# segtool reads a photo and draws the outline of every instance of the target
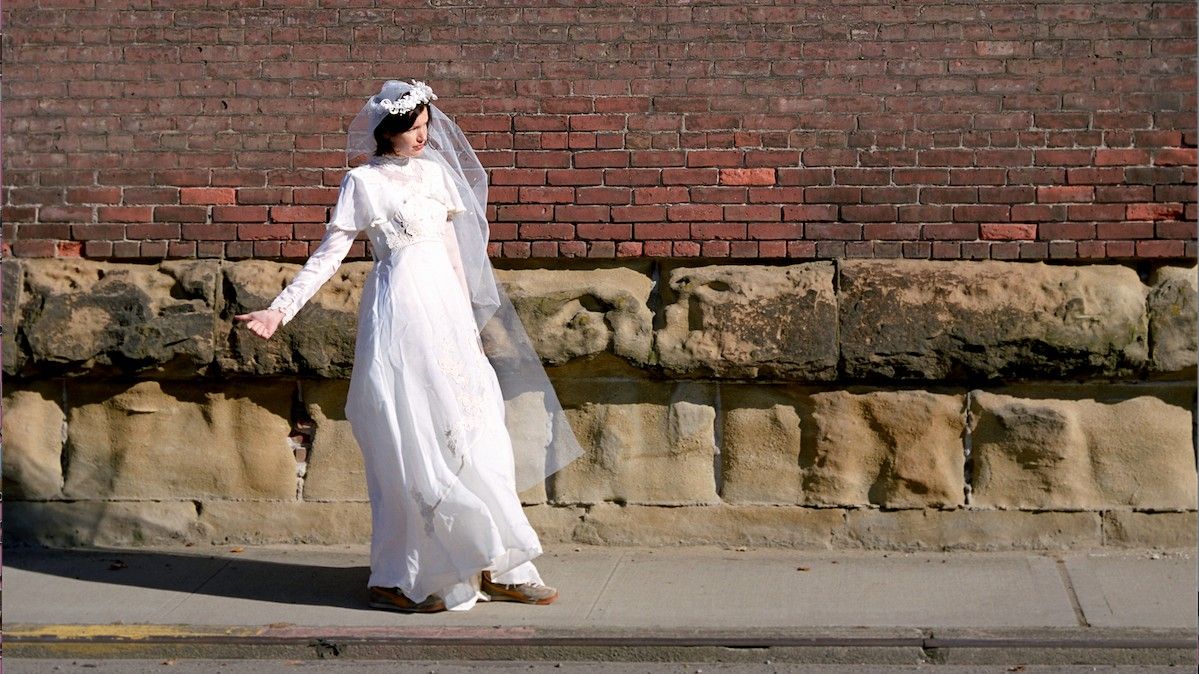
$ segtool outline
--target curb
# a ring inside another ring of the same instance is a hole
[[[1193,665],[1196,661],[1196,634],[1188,629],[1016,629],[1010,630],[835,628],[824,630],[549,630],[533,628],[327,628],[276,624],[268,626],[201,627],[182,625],[12,625],[5,628],[5,656],[15,658],[294,658],[298,659],[487,660],[644,661],[672,662],[695,661],[760,662],[766,657],[773,662],[847,664],[1070,664]]]

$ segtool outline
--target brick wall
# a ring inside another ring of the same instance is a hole
[[[420,78],[433,85],[491,170],[492,247],[495,257],[703,257],[772,258],[900,257],[961,259],[1190,258],[1196,256],[1196,23],[1194,2],[730,2],[596,1],[579,8],[534,1],[515,8],[500,0],[430,0],[414,9],[392,9],[393,2],[297,0],[131,0],[10,0],[4,3],[3,254],[26,257],[81,256],[92,258],[303,257],[315,247],[344,169],[344,130],[364,99],[386,78]]]

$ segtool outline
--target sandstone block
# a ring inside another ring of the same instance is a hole
[[[1187,378],[1194,379],[1199,348],[1196,317],[1199,310],[1197,299],[1199,292],[1199,275],[1196,268],[1164,267],[1155,272],[1150,283],[1151,288],[1148,298],[1152,347],[1152,369],[1157,372],[1170,372],[1187,371]]]
[[[63,484],[62,455],[65,415],[61,407],[62,385],[58,382],[23,384],[19,389],[9,385],[3,400],[3,495],[6,500],[49,499],[60,496]]]
[[[538,354],[546,364],[559,365],[576,358],[585,358],[608,352],[639,365],[648,364],[651,358],[652,314],[649,305],[653,282],[648,274],[629,268],[607,268],[590,270],[497,270],[496,275],[505,288]]]
[[[311,450],[308,455],[306,475],[304,481],[303,496],[305,501],[335,501],[348,500],[365,501],[368,497],[363,456],[355,439],[349,422],[345,416],[345,401],[349,383],[342,380],[304,382],[302,395],[308,415],[315,423]]]
[[[964,501],[964,456],[962,436],[964,429],[964,396],[937,394],[924,391],[880,391],[858,394],[841,390],[812,395],[813,438],[809,450],[799,458],[804,477],[805,502],[809,504],[838,505],[874,504],[890,508],[961,505]]]
[[[61,546],[117,546],[189,543],[200,541],[205,533],[198,520],[196,504],[190,501],[60,501],[38,502],[6,501],[4,505],[4,530],[5,542]]]
[[[191,376],[204,371],[214,358],[214,336],[218,261],[171,261],[153,265],[117,264],[72,258],[24,260],[18,314],[12,317],[19,333],[15,339],[28,351],[16,360],[22,368],[5,370],[25,376],[62,372],[138,373],[159,376]]]
[[[665,326],[657,331],[656,345],[661,365],[675,375],[752,378],[767,377],[801,380],[831,380],[837,376],[837,300],[833,288],[834,269],[832,263],[822,262],[777,267],[721,265],[670,270],[668,285],[673,295],[665,309]]]
[[[1132,374],[1144,369],[1148,355],[1147,289],[1132,269],[1121,266],[1068,266],[990,261],[966,262],[899,260],[845,260],[841,266],[839,302],[841,351],[847,376],[854,378],[922,379],[926,380],[1021,377],[1050,378],[1082,376],[1110,377]]]
[[[802,443],[812,431],[811,396],[783,387],[726,385],[721,387],[723,413],[721,453],[721,498],[728,503],[802,503],[804,475],[800,462]]]
[[[200,521],[210,542],[214,544],[236,543],[253,544],[284,543],[299,543],[324,545],[369,543],[371,524],[370,504],[366,502],[242,501],[228,500],[206,500],[201,503]]]
[[[714,470],[715,439],[714,434],[715,411],[710,402],[711,390],[703,385],[681,384],[673,387],[640,382],[610,383],[603,390],[588,382],[566,383],[557,390],[567,415],[585,454],[550,478],[551,500],[557,504],[582,504],[606,501],[665,504],[707,503],[716,501]]]
[[[295,499],[296,461],[287,443],[292,386],[235,383],[203,384],[145,381],[129,385],[83,382],[68,383],[65,496],[73,499],[230,497]]]
[[[1196,470],[1192,440],[1192,412],[1152,396],[1141,396],[1114,403],[1086,400],[1028,399],[979,391],[972,393],[972,410],[978,421],[973,433],[973,491],[976,505],[1002,508],[1072,510],[1119,508],[1194,509],[1196,502]]]
[[[1197,544],[1197,530],[1199,530],[1199,520],[1195,511],[1181,512],[1143,512],[1114,510],[1103,513],[1103,524],[1104,544],[1110,546],[1140,548],[1186,548],[1193,551]]]
[[[352,369],[360,299],[365,278],[373,263],[367,262],[345,263],[287,325],[282,327],[270,340],[263,340],[252,334],[240,323],[234,324],[231,316],[267,307],[295,276],[300,266],[259,260],[249,260],[225,265],[226,308],[222,315],[222,348],[216,357],[222,372],[262,375],[299,374],[334,379],[348,379]]]
[[[524,511],[542,543],[565,543],[573,540],[575,531],[582,521],[585,511],[581,508],[573,507],[553,506],[545,504],[525,506]]]
[[[860,547],[868,549],[943,550],[1072,549],[1096,547],[1102,544],[1099,513],[1089,512],[1030,512],[974,510],[908,510],[886,511],[864,509],[851,511],[847,514],[845,530],[836,532],[834,547]]]
[[[3,372],[7,375],[15,374],[23,370],[27,355],[24,349],[18,345],[17,336],[19,332],[18,321],[23,312],[24,286],[24,265],[21,259],[2,259],[0,263],[0,312],[0,318],[3,322],[2,349]]]
[[[829,548],[835,532],[844,527],[845,511],[840,509],[817,509],[782,506],[694,506],[669,508],[605,503],[591,507],[576,531],[575,540],[582,543],[612,545],[734,545],[815,548]]]

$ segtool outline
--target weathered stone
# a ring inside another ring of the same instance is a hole
[[[169,261],[154,265],[116,264],[77,259],[24,260],[24,278],[16,343],[27,349],[20,372],[9,370],[25,376],[51,372],[68,372],[73,375],[86,371],[152,374],[156,376],[192,376],[205,370],[214,358],[214,330],[218,261]]]
[[[575,530],[582,522],[585,511],[581,508],[574,507],[552,506],[543,504],[524,507],[524,512],[542,544],[569,542],[573,540]]]
[[[845,528],[835,532],[834,546],[874,549],[929,550],[955,549],[970,550],[1043,549],[1072,549],[1096,547],[1102,544],[1100,514],[1092,512],[1036,512],[969,510],[908,510],[886,511],[864,509],[850,511],[847,515]]]
[[[372,266],[369,262],[345,263],[305,305],[291,322],[280,328],[270,340],[263,340],[252,333],[239,322],[234,324],[232,316],[267,307],[292,280],[299,270],[299,266],[259,260],[248,260],[224,266],[226,303],[221,329],[229,336],[216,359],[223,372],[261,375],[300,374],[336,379],[347,379],[352,371],[359,304],[365,279]]]
[[[245,497],[295,499],[296,459],[287,443],[292,386],[237,384],[219,385],[146,381],[128,385],[82,382],[68,384],[65,496],[72,499],[141,498]]]
[[[1005,508],[1070,510],[1121,507],[1168,509],[1194,509],[1196,502],[1196,470],[1192,440],[1192,412],[1151,396],[1141,396],[1112,404],[1086,400],[1029,399],[974,391],[971,409],[978,419],[973,434],[973,492],[976,505]]]
[[[9,385],[3,400],[3,492],[5,500],[48,499],[60,496],[63,484],[62,463],[63,436],[65,416],[60,404],[62,389],[61,383],[52,381],[22,385],[18,390]]]
[[[656,344],[660,362],[672,375],[750,378],[769,377],[802,380],[831,380],[837,376],[837,300],[833,288],[834,269],[832,263],[820,262],[776,267],[724,265],[672,269],[669,274],[669,287],[675,296],[665,310],[665,326],[656,333]]]
[[[1148,300],[1152,349],[1152,370],[1159,372],[1176,372],[1185,370],[1187,379],[1194,379],[1199,349],[1196,317],[1199,310],[1199,275],[1196,268],[1165,267],[1156,270],[1151,280]]]
[[[800,467],[801,443],[812,432],[811,397],[786,387],[723,385],[721,389],[721,400],[724,411],[721,438],[721,498],[730,503],[775,503],[798,504],[803,502],[803,472]]]
[[[1022,377],[1124,376],[1140,371],[1146,365],[1148,340],[1147,290],[1133,269],[1120,266],[1050,266],[1042,263],[972,262],[897,260],[847,260],[842,263],[840,278],[840,338],[845,374],[852,378],[922,379],[927,380]]]
[[[1103,522],[1104,544],[1109,546],[1141,548],[1186,548],[1193,551],[1197,544],[1197,530],[1199,530],[1199,520],[1195,511],[1181,512],[1143,512],[1114,510],[1103,513]]]
[[[893,508],[958,505],[964,502],[963,464],[964,396],[936,394],[923,391],[881,391],[861,394],[833,391],[813,395],[813,439],[809,449],[799,458],[804,477],[805,503],[822,505],[844,505],[873,504]]]
[[[315,422],[312,446],[307,459],[307,472],[304,480],[303,497],[305,501],[331,501],[350,500],[365,501],[368,497],[363,456],[355,439],[349,422],[345,416],[345,402],[349,383],[342,380],[304,382],[302,395],[309,417]]]
[[[728,506],[654,507],[630,505],[600,504],[590,508],[574,535],[578,542],[592,544],[623,545],[740,545],[815,548],[829,548],[836,531],[844,527],[846,511],[839,509],[818,509],[783,506]]]
[[[639,365],[649,364],[651,358],[652,316],[649,303],[654,281],[646,274],[630,268],[608,268],[591,270],[497,270],[496,275],[505,288],[538,354],[546,364],[559,365],[571,360],[609,352]]]
[[[585,451],[584,455],[550,478],[552,502],[561,504],[594,503],[605,501],[665,504],[707,503],[716,501],[714,470],[714,409],[709,403],[711,394],[707,386],[683,384],[668,386],[629,382],[600,389],[588,382],[561,384],[559,393],[571,425]]]
[[[196,504],[190,501],[120,501],[28,502],[7,500],[4,504],[4,529],[5,543],[20,543],[56,546],[123,546],[198,542],[204,535],[197,514]]]
[[[208,500],[201,502],[200,520],[211,543],[217,544],[230,543],[260,544],[275,543],[336,544],[359,544],[369,542],[371,526],[370,504],[366,502],[303,502]]]
[[[0,318],[3,322],[2,349],[3,372],[8,376],[21,371],[27,358],[26,350],[19,345],[17,339],[19,332],[17,326],[18,320],[23,312],[24,286],[24,265],[21,259],[2,259],[0,263],[0,312]]]

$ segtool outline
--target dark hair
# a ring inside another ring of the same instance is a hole
[[[429,106],[425,103],[420,103],[412,110],[403,114],[386,114],[373,131],[376,145],[375,156],[393,153],[393,148],[389,138],[395,134],[406,132],[412,128],[416,120]]]

